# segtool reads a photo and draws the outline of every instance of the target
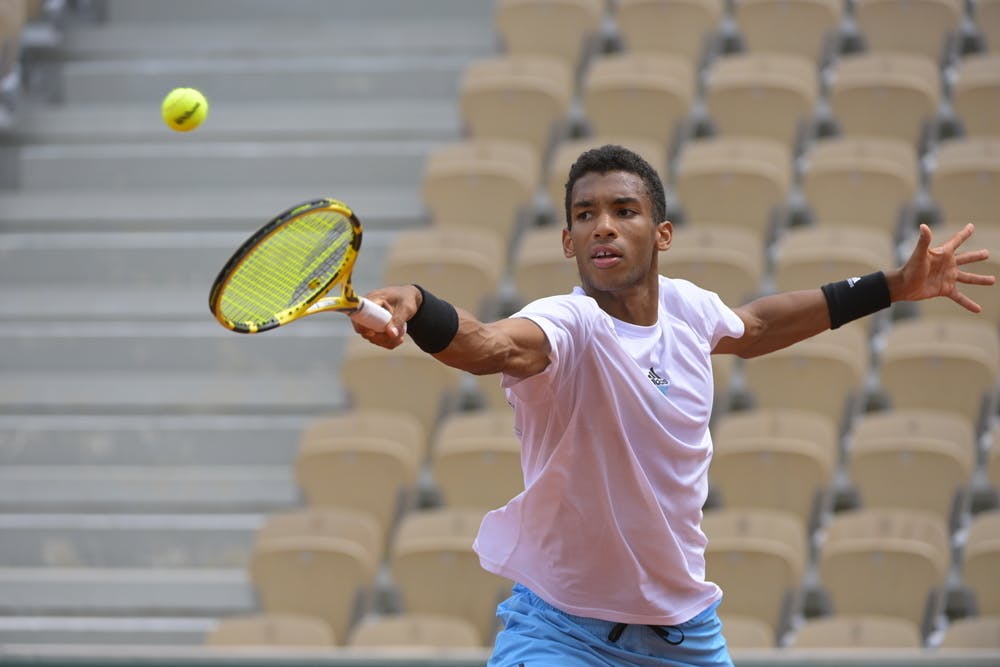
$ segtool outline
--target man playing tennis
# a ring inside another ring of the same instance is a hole
[[[889,306],[891,302],[946,296],[974,313],[981,308],[958,290],[959,284],[991,285],[996,278],[965,272],[962,266],[987,258],[988,251],[957,252],[974,230],[970,224],[938,248],[930,248],[931,231],[923,225],[914,251],[902,267],[811,289],[765,296],[732,310],[710,291],[659,275],[658,254],[670,248],[672,235],[660,176],[644,159],[622,147],[606,146],[585,152],[571,168],[566,186],[567,228],[562,231],[564,254],[577,262],[581,285],[568,294],[539,299],[508,318],[486,324],[415,285],[386,287],[366,295],[393,313],[385,333],[354,326],[369,341],[390,349],[403,343],[405,330],[419,347],[445,364],[476,374],[500,373],[521,442],[525,490],[503,507],[486,514],[474,546],[485,569],[516,582],[512,595],[497,610],[505,628],[498,634],[489,664],[497,667],[647,665],[731,666],[716,609],[723,595],[719,587],[705,579],[705,537],[700,526],[713,447],[708,427],[714,394],[710,354],[735,354],[747,358],[774,351]]]

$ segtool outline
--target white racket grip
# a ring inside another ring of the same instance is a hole
[[[391,313],[374,302],[364,297],[360,297],[360,302],[357,309],[348,316],[357,323],[367,328],[380,332],[384,331],[391,318]]]

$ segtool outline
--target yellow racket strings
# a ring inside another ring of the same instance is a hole
[[[251,250],[230,277],[220,300],[221,314],[231,322],[260,325],[277,320],[281,322],[304,306],[343,270],[354,237],[351,221],[337,211],[321,210],[306,213],[285,223]]]

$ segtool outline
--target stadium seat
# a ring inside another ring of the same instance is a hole
[[[739,226],[759,234],[762,243],[766,242],[779,212],[787,202],[792,172],[790,151],[779,142],[757,139],[716,137],[687,142],[680,150],[674,180],[674,190],[680,201],[685,223],[697,224],[701,222]]]
[[[380,432],[370,427],[363,433],[352,430],[351,426],[361,420],[348,417],[344,419],[345,430],[324,436],[304,436],[294,467],[295,479],[310,507],[347,508],[367,513],[378,522],[381,537],[387,538],[398,516],[405,512],[414,499],[418,472],[422,452],[411,443],[393,437],[390,427],[392,415],[388,415],[387,428]]]
[[[767,624],[772,637],[783,628],[788,614],[797,608],[801,580],[807,557],[807,537],[803,526],[797,517],[781,512],[742,508],[705,511],[702,526],[709,541],[705,552],[707,579],[716,583],[725,591],[725,613],[747,616]]]
[[[346,645],[355,648],[369,648],[373,649],[388,648],[398,649],[481,647],[482,643],[477,627],[462,617],[436,614],[399,614],[369,615],[359,621],[353,630]]]
[[[496,231],[479,228],[473,219],[466,226],[433,225],[429,228],[399,232],[394,237],[384,263],[383,284],[391,285],[416,283],[454,304],[480,317],[489,317],[495,308],[497,299],[497,289],[506,258],[506,241]]]
[[[872,229],[882,229],[894,234],[898,228],[904,207],[911,204],[918,190],[918,167],[917,150],[912,142],[882,137],[831,137],[815,142],[804,155],[802,190],[814,222],[819,225],[856,226]]]
[[[1000,649],[1000,615],[978,615],[966,617],[953,621],[947,626],[940,644],[940,649]]]
[[[997,584],[997,574],[1000,570],[1000,510],[995,510],[981,512],[973,516],[967,536],[961,561],[962,580],[974,597],[976,613],[986,615],[1000,615],[1000,588]]]
[[[540,167],[534,148],[524,142],[501,139],[470,139],[446,143],[432,150],[427,158],[422,179],[422,198],[429,212],[431,224],[472,225],[496,232],[505,243],[514,235],[522,215],[530,208],[539,181]]]
[[[321,511],[272,515],[260,530],[250,555],[249,568],[250,579],[259,597],[261,608],[268,613],[307,615],[323,619],[329,626],[335,639],[342,642],[354,620],[367,605],[381,549],[380,539],[372,519],[356,513]]]
[[[813,527],[827,502],[838,457],[837,433],[831,418],[819,413],[785,409],[765,409],[732,412],[725,415],[714,429],[714,451],[709,473],[709,481],[712,491],[720,495],[722,507],[736,509],[752,508],[784,512],[796,517],[804,528]]]
[[[953,227],[972,222],[983,227],[1000,227],[1000,138],[986,137],[970,137],[943,142],[934,155],[934,167],[929,179],[929,192],[940,209],[941,216],[945,223]]]
[[[985,38],[987,49],[992,52],[1000,52],[1000,1],[996,0],[977,0],[974,13],[976,25]]]
[[[773,280],[778,291],[809,289],[854,276],[861,276],[884,269],[895,264],[891,235],[884,229],[832,224],[790,228],[776,242],[774,252]]]
[[[949,411],[960,415],[974,425],[979,421],[985,399],[993,400],[996,390],[1000,352],[996,328],[992,323],[983,321],[911,319],[897,322],[887,332],[879,371],[880,383],[894,409],[933,409]]]
[[[467,619],[477,628],[480,644],[491,644],[496,622],[495,615],[496,605],[510,589],[511,583],[483,570],[472,546],[484,512],[465,508],[439,508],[409,513],[400,523],[390,555],[390,567],[392,580],[400,595],[402,610],[407,613],[428,613],[454,615]]]
[[[958,495],[969,486],[975,461],[975,446],[973,432],[968,421],[953,414],[921,409],[865,413],[860,416],[851,435],[851,442],[847,459],[850,480],[860,497],[861,506],[867,508],[905,508],[933,512],[951,525]]]
[[[747,359],[743,367],[747,387],[756,405],[765,408],[790,408],[813,411],[835,421],[840,426],[857,405],[869,366],[868,342],[864,331],[858,327],[847,326],[830,330],[786,348],[758,357]]]
[[[992,435],[992,445],[989,451],[988,459],[986,463],[986,470],[987,478],[996,492],[1000,495],[1000,429],[994,428]]]
[[[512,258],[512,275],[517,296],[522,303],[527,303],[539,298],[568,293],[580,280],[575,260],[564,255],[561,237],[565,225],[553,224],[527,229],[522,233]]]
[[[734,5],[734,16],[745,50],[754,53],[769,52],[796,55],[807,58],[815,64],[821,63],[824,53],[836,51],[831,45],[837,35],[843,15],[843,3],[838,0],[742,0]]]
[[[416,345],[408,342],[393,350],[388,350],[374,345],[358,336],[349,339],[344,351],[341,369],[341,379],[351,398],[351,406],[356,409],[375,409],[405,412],[418,418],[424,433],[431,433],[441,413],[457,400],[460,372],[439,362],[419,349]]]
[[[627,51],[661,53],[682,56],[696,68],[713,49],[713,44],[726,7],[723,0],[618,0],[614,17],[620,35]],[[670,39],[664,38],[669,33]]]
[[[923,301],[918,304],[919,316],[924,319],[956,319],[991,323],[1000,328],[1000,291],[994,286],[961,285],[961,292],[980,305],[983,309],[978,313],[972,313],[947,298],[932,299]],[[990,255],[988,259],[962,267],[967,271],[987,275],[1000,276],[1000,225],[977,224],[972,237],[959,250],[970,250],[984,248],[989,249]],[[932,228],[932,244],[937,245],[947,240],[964,225],[947,224]]]
[[[774,632],[769,624],[757,618],[742,614],[735,614],[721,613],[720,618],[723,624],[723,630],[727,646],[734,649],[758,649],[773,648],[775,644]]]
[[[546,175],[546,188],[552,211],[552,222],[558,226],[565,226],[565,187],[570,169],[584,151],[609,144],[621,145],[639,154],[665,178],[668,164],[666,144],[656,140],[640,138],[632,134],[618,136],[592,135],[586,137],[564,140],[555,146]]]
[[[431,465],[432,475],[441,495],[441,502],[448,507],[466,507],[481,510],[488,510],[500,507],[524,489],[520,459],[520,443],[514,431],[513,412],[507,409],[454,413],[444,420],[436,436]]]
[[[790,649],[863,649],[918,648],[923,645],[918,626],[911,621],[898,617],[863,614],[835,614],[827,616],[808,619],[793,635],[789,644]]]
[[[546,56],[510,55],[478,59],[465,68],[460,84],[459,107],[469,136],[476,139],[489,138],[522,141],[532,146],[537,161],[540,166],[552,143],[560,137],[564,130],[573,90],[573,78],[570,70],[562,61]]]
[[[581,94],[586,119],[592,134],[614,136],[630,136],[667,147],[678,132],[681,123],[688,119],[695,92],[694,69],[689,62],[679,57],[661,54],[620,52],[601,56],[592,61],[584,77]]]
[[[964,3],[960,0],[907,0],[903,2],[896,0],[855,0],[853,8],[854,16],[869,51],[882,52],[911,53],[931,58],[942,63],[946,60],[945,54],[950,38],[954,37],[964,12]]]
[[[724,302],[732,307],[741,305],[758,294],[764,272],[764,248],[759,236],[748,229],[727,225],[714,225],[707,221],[698,221],[691,224],[675,227],[671,248],[660,257],[660,272],[668,277],[688,280],[703,288],[716,292]]]
[[[414,453],[412,457],[421,462],[428,452],[428,440],[419,420],[413,415],[399,411],[349,409],[341,412],[315,417],[305,423],[299,441],[300,450],[312,441],[335,439],[339,437],[357,437],[390,440],[401,444]]]
[[[208,647],[257,647],[261,646],[276,647],[329,647],[335,644],[330,627],[322,620],[316,617],[288,614],[259,614],[255,615],[222,618],[206,637],[205,642]]]
[[[956,70],[956,78],[953,89],[953,106],[964,128],[966,136],[978,137],[983,136],[1000,137],[1000,93],[1000,52],[995,51],[987,53],[968,55],[959,61]],[[993,5],[1000,6],[1000,2]]]
[[[494,22],[502,41],[505,52],[511,54],[534,54],[558,58],[574,72],[584,63],[587,55],[593,48],[604,11],[604,0],[496,0]]]
[[[752,51],[747,53],[727,55],[716,59],[707,73],[705,88],[705,103],[716,133],[724,137],[756,138],[777,141],[793,154],[797,154],[799,146],[811,135],[810,129],[819,90],[817,65],[811,60],[799,55]]]
[[[826,528],[825,540],[821,547],[817,565],[821,587],[829,596],[833,612],[838,615],[869,614],[905,619],[914,625],[923,636],[925,621],[940,612],[940,595],[950,561],[950,549],[948,532],[944,521],[935,515],[911,510],[863,509],[836,513]]]
[[[903,53],[870,52],[842,56],[833,71],[833,78],[829,92],[830,105],[841,135],[850,136],[873,136],[899,139],[919,148],[926,142],[929,124],[934,120],[938,110],[941,83],[938,65],[930,57]]]

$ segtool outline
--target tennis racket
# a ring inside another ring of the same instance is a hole
[[[325,198],[302,203],[281,213],[265,224],[239,248],[221,270],[210,291],[209,306],[216,319],[226,328],[239,333],[260,333],[319,312],[334,311],[347,314],[358,323],[370,329],[383,331],[391,316],[388,311],[371,301],[355,294],[352,284],[352,271],[361,246],[362,225],[351,209],[341,201]],[[324,296],[338,284],[340,288],[340,296]]]

